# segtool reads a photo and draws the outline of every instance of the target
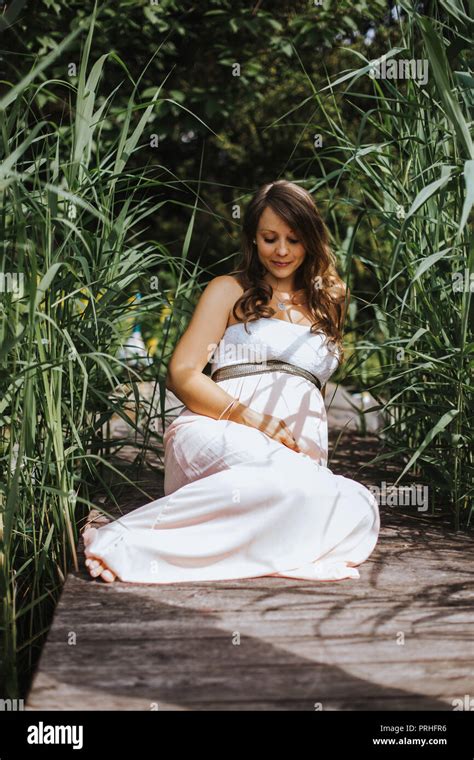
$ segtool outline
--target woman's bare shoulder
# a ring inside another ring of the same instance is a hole
[[[231,308],[244,291],[237,278],[232,275],[219,275],[209,281],[208,288],[219,294],[223,301]]]
[[[235,275],[218,275],[209,282],[208,288],[215,292],[220,301],[223,309],[225,309],[227,315],[226,320],[226,326],[235,322],[233,311],[234,306],[244,292],[244,289]]]
[[[235,276],[231,275],[218,275],[211,279],[208,283],[208,287],[211,286],[216,289],[220,289],[224,292],[243,292],[243,289],[238,280]]]

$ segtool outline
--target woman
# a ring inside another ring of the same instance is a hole
[[[328,242],[328,232],[309,193],[293,183],[281,180],[261,187],[248,206],[243,223],[243,266],[229,275],[215,277],[203,291],[187,329],[176,346],[168,368],[166,385],[184,403],[184,409],[165,431],[165,495],[100,528],[89,528],[84,534],[86,561],[91,575],[111,583],[116,577],[126,582],[161,583],[248,578],[268,575],[315,580],[335,580],[360,577],[356,567],[367,559],[377,543],[380,521],[376,498],[357,481],[332,473],[327,467],[327,422],[322,388],[342,360],[341,334],[346,296]],[[212,368],[211,376],[202,373],[209,361]]]

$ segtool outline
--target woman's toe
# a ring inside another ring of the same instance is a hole
[[[107,582],[114,582],[116,575],[108,568],[98,559],[88,558],[86,561],[90,574],[93,578],[100,576]]]

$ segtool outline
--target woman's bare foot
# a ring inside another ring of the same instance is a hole
[[[101,576],[103,580],[110,583],[115,580],[116,576],[106,565],[103,560],[92,557],[88,557],[85,561],[86,566],[87,566],[92,577],[96,577]],[[83,533],[84,546],[86,547],[92,540],[98,529],[91,527],[85,529]]]

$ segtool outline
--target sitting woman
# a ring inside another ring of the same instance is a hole
[[[167,386],[185,406],[165,431],[165,495],[100,528],[88,528],[84,533],[86,561],[92,577],[136,583],[163,583],[223,580],[270,576],[326,581],[360,577],[357,568],[372,552],[378,540],[380,521],[376,499],[364,485],[331,471],[327,466],[328,440],[323,388],[342,360],[341,333],[347,298],[328,243],[328,231],[309,192],[284,179],[261,187],[248,205],[243,223],[243,261],[239,270],[213,279],[203,291],[187,329],[176,346],[168,368]],[[202,372],[210,361],[212,370],[210,377]]]

